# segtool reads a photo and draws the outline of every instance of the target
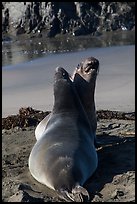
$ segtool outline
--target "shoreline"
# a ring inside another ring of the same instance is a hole
[[[99,48],[114,46],[135,45],[135,31],[115,31],[111,32],[107,31],[109,32],[105,32],[100,36],[85,35],[79,36],[71,36],[67,34],[62,36],[59,35],[49,39],[43,36],[42,38],[36,38],[38,37],[30,38],[26,38],[25,35],[21,37],[22,36],[19,36],[15,38],[10,41],[3,41],[2,44],[2,50],[3,48],[2,56],[2,60],[3,66],[7,66],[14,65],[32,60],[37,59],[44,56],[46,57],[47,55],[52,54],[66,53],[80,51],[92,48]],[[20,56],[18,56],[18,52],[20,52]],[[31,55],[31,59],[27,56]],[[11,55],[9,50],[9,49],[11,50]],[[8,58],[8,54],[10,57],[12,58]]]
[[[135,111],[135,46],[114,46],[116,47],[98,48],[91,48],[83,51],[68,53],[52,54],[45,57],[30,61],[30,62],[18,64],[14,66],[9,67],[5,67],[2,71],[2,118],[8,115],[17,114],[20,107],[27,107],[31,106],[36,109],[39,109],[43,111],[47,110],[51,110],[53,105],[53,84],[55,68],[58,66],[63,66],[71,75],[73,72],[75,67],[84,59],[90,56],[94,56],[95,58],[99,59],[100,63],[100,70],[98,75],[97,80],[95,95],[95,99],[96,109],[98,110],[102,109],[105,110],[107,109],[115,111]]]
[[[32,126],[34,127],[49,114],[52,112],[50,111],[45,111],[33,109],[32,107],[28,107],[26,108],[22,107],[19,109],[19,113],[14,115],[10,115],[6,117],[2,118],[2,129],[7,129],[7,130],[12,128],[19,127],[19,128],[32,127]],[[102,110],[98,110],[96,111],[97,117],[98,122],[101,119],[107,119],[128,120],[135,120],[135,112],[126,112],[120,111]]]

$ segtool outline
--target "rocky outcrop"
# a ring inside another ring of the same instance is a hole
[[[130,30],[134,29],[135,23],[135,2],[2,2],[2,32],[16,35],[25,34],[23,33],[37,35],[41,36],[44,35],[48,37],[53,37],[59,34],[65,34],[67,33],[74,36],[90,34],[95,35],[101,34],[103,31],[126,30]]]

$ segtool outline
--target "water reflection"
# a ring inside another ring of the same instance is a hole
[[[10,44],[6,44],[3,49],[3,46],[2,49],[2,66],[3,64],[3,58],[5,62],[8,62],[8,60],[11,65],[11,59],[13,58],[12,53],[12,47],[11,42]]]
[[[18,41],[4,42],[2,44],[2,64],[3,66],[8,65],[13,65],[22,62],[29,61],[36,58],[45,56],[51,53],[67,52],[83,50],[88,48],[95,47],[104,47],[118,45],[130,45],[135,44],[135,32],[133,31],[117,31],[112,33],[107,32],[100,36],[94,37],[90,35],[84,36],[75,37],[69,36],[64,36],[60,37],[58,36],[54,38],[49,39],[49,38],[44,39],[44,37],[42,38],[33,38],[28,40],[24,40],[22,39]]]

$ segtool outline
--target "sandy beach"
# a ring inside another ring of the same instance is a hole
[[[34,134],[36,126],[48,113],[42,111],[51,111],[53,103],[53,79],[55,68],[62,65],[71,75],[75,67],[82,60],[90,56],[98,58],[100,62],[100,71],[97,80],[95,96],[98,120],[97,125],[97,140],[101,143],[100,147],[96,148],[99,160],[99,165],[93,177],[89,179],[85,185],[90,195],[90,202],[135,202],[135,113],[134,115],[135,107],[135,46],[114,46],[116,47],[98,48],[93,48],[78,52],[59,54],[51,54],[45,57],[28,62],[11,66],[4,66],[2,72],[2,202],[60,202],[65,201],[59,198],[57,193],[36,181],[30,174],[28,167],[28,159],[32,148],[36,141]],[[23,109],[22,113],[20,107],[33,107],[32,108]],[[103,111],[99,112],[100,109],[107,110],[112,110],[107,112]],[[38,109],[39,111],[32,109]]]
[[[59,54],[49,54],[48,56],[34,60],[28,62],[10,66],[4,66],[2,73],[2,118],[12,114],[17,114],[20,107],[26,107],[30,106],[37,109],[44,110],[51,110],[53,103],[53,80],[55,68],[58,66],[64,67],[71,75],[74,69],[81,61],[90,56],[96,57],[100,62],[100,72],[98,76],[95,97],[97,110],[102,109],[116,110],[129,111],[135,111],[135,46],[113,46],[115,47],[100,48],[96,48],[88,49],[84,51],[74,52]]]
[[[88,191],[90,195],[90,202],[135,202],[135,120],[134,122],[135,114],[131,115],[117,112],[103,112],[97,112],[98,119],[97,128],[97,140],[101,145],[96,149],[97,151],[99,162],[98,167],[94,175],[86,182],[85,187]],[[3,202],[66,202],[58,197],[57,193],[36,181],[31,175],[28,168],[28,159],[31,150],[36,141],[34,133],[36,127],[35,120],[37,117],[37,122],[45,116],[43,114],[28,108],[21,113],[15,116],[16,118],[9,117],[2,121],[2,161],[2,198]],[[10,121],[15,125],[11,128],[9,127]],[[22,118],[21,124],[18,123]],[[29,124],[28,122],[34,122]]]

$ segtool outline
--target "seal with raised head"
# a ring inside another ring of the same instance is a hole
[[[96,114],[95,101],[94,96],[95,92],[96,78],[99,71],[99,62],[96,58],[92,57],[88,57],[90,58],[87,58],[83,61],[76,67],[72,76],[71,79],[73,82],[78,94],[81,101],[84,109],[89,119],[90,124],[92,129],[94,130],[94,134],[96,132],[97,124]],[[37,140],[41,137],[46,128],[48,120],[49,120],[50,116],[50,114],[49,114],[38,124],[35,130],[35,135]]]
[[[37,141],[32,150],[29,157],[29,169],[32,175],[36,180],[52,189],[56,190],[62,195],[64,199],[69,199],[72,201],[83,201],[83,198],[89,198],[89,195],[87,191],[83,186],[90,176],[94,173],[97,167],[98,161],[96,150],[94,144],[94,132],[91,127],[88,117],[73,83],[70,79],[69,74],[61,67],[57,68],[55,73],[54,90],[54,104],[52,112],[48,121],[45,129],[41,137]]]
[[[97,144],[96,139],[97,120],[96,115],[95,98],[94,100],[96,81],[97,75],[99,71],[99,62],[96,58],[92,57],[88,57],[90,58],[87,58],[76,67],[72,76],[72,79],[75,87],[80,99],[84,109],[88,117],[90,124],[92,130],[93,130],[95,137],[95,144]]]

